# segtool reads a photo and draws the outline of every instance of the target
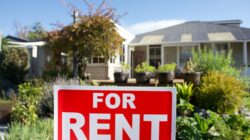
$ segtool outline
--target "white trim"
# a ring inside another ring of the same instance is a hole
[[[176,43],[178,44],[163,44],[164,47],[173,47],[178,46],[180,47],[185,46],[189,46],[187,47],[192,46],[198,46],[201,44],[199,43],[192,43],[186,44],[182,44],[178,43],[180,44]]]
[[[165,58],[164,53],[164,48],[162,44],[161,46],[161,65],[164,65],[164,56]]]
[[[173,93],[172,100],[172,127],[171,136],[171,140],[175,140],[176,138],[176,114],[177,106],[176,108],[177,98],[177,91],[175,87],[175,89],[170,91]]]
[[[88,63],[87,66],[98,67],[108,67],[109,65],[105,63]]]
[[[245,40],[228,41],[227,41],[226,40],[224,41],[200,41],[184,42],[167,42],[151,43],[132,43],[128,45],[131,46],[142,46],[153,45],[157,45],[161,44],[165,46],[170,46],[172,45],[177,46],[175,45],[189,44],[204,43],[223,43],[227,42],[234,43],[241,43],[245,41]]]
[[[101,90],[109,90],[107,91],[114,90],[118,90],[135,91],[170,91],[174,93],[176,93],[176,88],[174,87],[128,87],[124,86],[120,87],[119,86],[115,87],[105,86],[85,86],[71,85],[73,86],[69,85],[56,85],[53,87],[57,90],[98,90],[96,91]]]
[[[61,90],[96,90],[94,91],[102,90],[115,91],[113,90],[138,91],[170,91],[172,94],[172,116],[171,135],[171,140],[175,140],[176,130],[176,97],[177,91],[175,87],[117,87],[103,86],[95,87],[97,86],[78,86],[60,85],[55,85],[54,88],[54,140],[57,140],[58,138],[58,128],[57,130],[58,124],[58,91]]]
[[[127,63],[131,68],[132,69],[133,69],[131,61],[132,55],[131,50],[129,46],[127,46],[128,50],[127,48]],[[129,72],[129,77],[133,77],[130,75],[132,75],[132,71],[130,69]]]
[[[149,50],[150,51],[149,49],[149,45],[147,45],[146,52],[146,60],[149,64],[150,54]]]
[[[58,124],[58,91],[60,90],[60,86],[54,86],[54,140],[58,140],[58,128],[57,130]]]
[[[177,46],[177,62],[176,60],[177,64],[177,67],[180,67],[180,48],[181,47]]]
[[[24,46],[44,46],[46,43],[44,41],[30,42],[22,42],[8,41],[9,44],[17,45]]]

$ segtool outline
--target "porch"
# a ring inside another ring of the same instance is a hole
[[[210,48],[214,51],[223,52],[227,52],[232,49],[232,55],[234,62],[234,66],[238,68],[242,68],[243,69],[243,73],[242,74],[246,76],[250,74],[250,42],[248,41],[236,41],[234,42],[214,42],[180,43],[172,43],[160,44],[140,45],[133,45],[129,46],[128,50],[128,62],[131,66],[131,77],[133,77],[135,67],[142,62],[147,61],[151,65],[156,67],[156,68],[160,65],[172,63],[176,63],[178,68],[183,68],[185,64],[192,56],[192,49],[198,50],[207,47],[205,48]]]

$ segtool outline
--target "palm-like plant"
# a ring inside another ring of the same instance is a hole
[[[190,99],[193,94],[193,85],[192,83],[186,84],[188,83],[184,83],[182,84],[176,84],[177,92],[178,92],[177,96],[178,98],[178,102],[179,104],[177,105],[178,113],[183,116],[185,116],[189,114],[194,111],[194,107],[190,102],[189,104]]]
[[[178,94],[178,99],[182,99],[188,101],[189,103],[190,98],[193,94],[193,84],[191,83],[186,84],[188,83],[182,83],[184,84],[176,84],[176,86]]]

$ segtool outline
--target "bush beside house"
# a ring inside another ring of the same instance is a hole
[[[10,82],[14,84],[18,84],[24,81],[25,76],[28,72],[29,68],[29,54],[27,49],[23,48],[3,48],[2,52],[0,52],[0,68],[1,74],[0,72],[0,77],[10,81]]]

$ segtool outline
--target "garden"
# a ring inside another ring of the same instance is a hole
[[[224,54],[214,53],[212,50],[204,49],[198,52],[192,51],[193,58],[187,62],[182,72],[176,73],[176,63],[168,64],[161,66],[157,69],[144,62],[135,68],[137,83],[147,83],[153,74],[163,85],[176,87],[178,92],[177,97],[177,112],[176,133],[177,139],[183,140],[190,139],[246,139],[250,139],[250,120],[249,115],[250,105],[249,80],[240,76],[240,70],[232,67],[233,63],[231,52]],[[69,75],[60,75],[54,76],[54,72],[46,72],[44,77],[33,79],[24,79],[29,67],[27,50],[18,48],[5,48],[0,55],[1,60],[0,62],[1,80],[0,87],[1,91],[0,108],[0,124],[8,122],[8,131],[6,132],[5,139],[14,139],[19,138],[24,140],[29,139],[53,139],[53,85],[68,85],[97,86],[100,84],[79,78],[73,78]],[[175,75],[182,76],[185,82],[176,84],[172,82]],[[130,67],[123,63],[124,70],[128,70]],[[21,57],[24,59],[14,59]],[[198,73],[198,79],[196,74],[191,73]]]
[[[52,54],[51,62],[45,68],[42,76],[34,78],[25,78],[30,68],[30,57],[27,49],[23,48],[12,48],[4,47],[0,54],[0,124],[9,126],[5,133],[5,139],[9,140],[18,139],[25,140],[30,139],[49,140],[53,139],[53,85],[60,85],[100,86],[99,83],[86,79],[85,72],[90,57],[97,56],[102,56],[107,60],[115,54],[121,51],[121,45],[123,40],[116,32],[114,23],[109,21],[115,21],[114,16],[113,9],[105,9],[99,8],[96,12],[92,11],[90,15],[83,15],[78,22],[55,31],[48,32],[45,36],[41,35],[42,39],[46,40],[48,46],[46,46]],[[148,62],[143,62],[134,68],[136,82],[142,86],[149,83],[150,79],[154,78],[158,81],[160,86],[172,86],[177,88],[177,101],[176,138],[180,140],[226,139],[241,140],[250,140],[250,80],[241,76],[241,70],[233,67],[234,63],[232,59],[232,51],[225,53],[218,53],[204,47],[204,49],[192,52],[192,58],[186,64],[183,70],[176,69],[176,63],[166,64],[156,68],[149,65]],[[123,62],[121,70],[114,73],[115,81],[111,86],[116,86],[117,83],[126,83],[128,79],[128,72],[131,68]],[[68,55],[72,61],[67,65],[62,63],[61,53]],[[184,79],[184,82],[176,84],[172,81],[176,78]]]

